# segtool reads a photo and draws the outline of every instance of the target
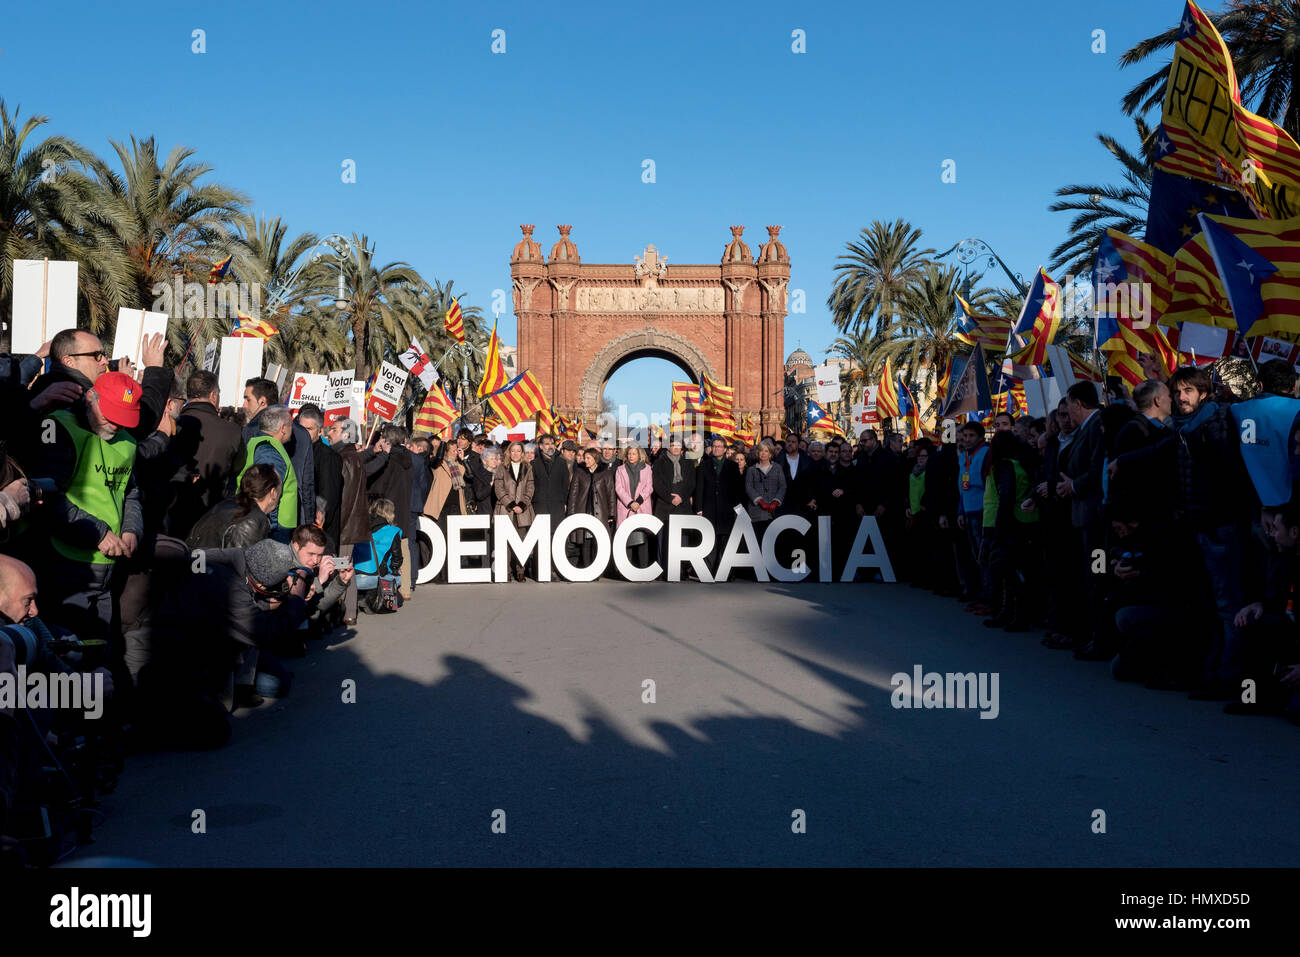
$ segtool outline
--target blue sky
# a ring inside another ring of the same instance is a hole
[[[584,262],[628,262],[650,242],[675,263],[716,262],[735,223],[756,250],[768,223],[779,223],[792,260],[792,288],[805,290],[809,310],[786,321],[786,352],[799,345],[819,359],[836,334],[825,307],[837,255],[873,220],[909,219],[936,250],[972,235],[988,240],[1016,271],[1028,276],[1064,236],[1069,216],[1046,211],[1056,187],[1071,182],[1116,181],[1118,166],[1094,139],[1103,130],[1134,146],[1131,121],[1120,113],[1119,98],[1148,71],[1118,69],[1118,56],[1135,42],[1177,23],[1183,7],[1178,0],[1094,0],[1088,3],[891,3],[607,4],[228,3],[78,2],[11,5],[0,41],[0,90],[10,108],[51,117],[47,128],[110,155],[109,139],[154,135],[164,148],[183,143],[214,169],[213,178],[248,193],[255,213],[282,216],[292,231],[366,233],[383,261],[406,260],[427,276],[451,280],[490,316],[493,290],[509,288],[508,255],[524,222],[537,224],[536,237],[548,251],[558,223],[569,223]],[[616,400],[648,412],[666,407],[668,366],[647,361],[629,366],[610,387]],[[491,53],[492,30],[505,30],[506,53]],[[347,158],[356,161],[356,183],[344,184],[340,174]],[[513,342],[515,321],[507,310],[500,321],[503,338]],[[791,52],[794,29],[805,30],[807,53]],[[655,160],[656,183],[642,183],[642,161]],[[946,159],[956,162],[956,183],[940,182]],[[195,29],[205,30],[206,53],[191,52]],[[1096,29],[1105,30],[1106,53],[1091,52]]]

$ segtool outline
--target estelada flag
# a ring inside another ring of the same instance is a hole
[[[989,353],[1001,353],[1005,351],[1013,322],[1009,319],[995,316],[975,314],[969,303],[960,296],[956,296],[962,314],[953,337],[970,347],[981,343]]]
[[[483,377],[478,387],[477,394],[479,398],[484,398],[504,388],[508,384],[509,380],[500,357],[500,346],[495,321],[485,359]]]
[[[1259,220],[1200,215],[1199,219],[1215,231],[1213,239],[1203,231],[1182,247],[1174,258],[1173,290],[1170,306],[1163,319],[1169,324],[1189,322],[1235,329],[1252,337],[1266,334],[1291,340],[1300,335],[1300,217],[1284,220]],[[1232,296],[1220,276],[1211,242],[1219,249],[1225,270],[1234,278]],[[1236,311],[1247,317],[1248,328],[1242,331]],[[1234,311],[1233,294],[1237,299]]]
[[[278,333],[278,329],[263,320],[255,319],[239,312],[237,322],[231,334],[232,338],[255,338],[265,340]]]
[[[696,416],[705,411],[701,391],[701,387],[693,383],[672,382],[671,386],[669,431],[676,433],[693,428],[696,424]]]
[[[489,397],[488,402],[500,417],[502,424],[510,428],[549,408],[549,404],[536,377],[528,370],[524,370],[503,388]]]
[[[817,429],[828,431],[841,436],[843,433],[826,412],[818,403],[810,399],[808,403],[808,409],[806,419],[806,426],[807,430]]]
[[[1300,148],[1288,133],[1271,121],[1247,110],[1243,104],[1230,50],[1210,19],[1195,3],[1188,1],[1179,28],[1162,106],[1161,123],[1155,139],[1156,169],[1208,182],[1232,184],[1251,204],[1258,216],[1278,220],[1293,214],[1300,199]]]
[[[232,255],[228,255],[218,263],[214,264],[210,267],[209,280],[209,284],[215,284],[225,276],[229,270],[232,260]]]
[[[1014,327],[1011,346],[1004,364],[1004,372],[1017,378],[1034,377],[1031,367],[1046,365],[1046,347],[1051,345],[1060,327],[1062,316],[1061,288],[1040,267]]]
[[[458,300],[454,300],[444,316],[444,328],[458,343],[465,343],[465,337],[462,312]]]
[[[454,401],[447,394],[440,383],[435,383],[434,387],[429,390],[423,403],[415,418],[415,431],[443,435],[459,413]]]

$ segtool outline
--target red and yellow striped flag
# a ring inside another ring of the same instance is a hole
[[[210,267],[209,280],[209,284],[216,284],[219,280],[223,279],[229,270],[232,260],[232,255],[228,255],[218,263],[214,264]]]
[[[959,295],[957,299],[962,316],[952,337],[969,346],[980,344],[984,346],[986,353],[1001,353],[1005,351],[1009,339],[1012,323],[1011,319],[996,316],[975,314],[969,304]]]
[[[1025,304],[1025,310],[1017,323],[1019,329],[1016,336],[1023,336],[1024,346],[1018,350],[1008,354],[1013,370],[1018,366],[1024,368],[1046,365],[1047,361],[1047,348],[1055,338],[1062,322],[1062,290],[1040,267]],[[1032,323],[1026,328],[1029,318],[1028,311],[1037,305],[1037,310],[1032,319]]]
[[[537,379],[529,370],[525,370],[503,388],[489,397],[489,403],[507,427],[512,427],[549,408],[549,404]]]
[[[266,321],[250,317],[240,312],[237,323],[230,337],[241,338],[254,338],[266,340],[278,333],[278,329],[272,326]]]
[[[1181,22],[1169,72],[1160,125],[1155,142],[1157,169],[1214,184],[1232,183],[1261,216],[1272,220],[1294,214],[1294,198],[1300,190],[1300,147],[1286,131],[1264,117],[1252,113],[1243,106],[1231,52],[1209,17],[1194,3],[1188,2]]]
[[[509,381],[500,356],[500,345],[495,322],[485,358],[483,377],[478,387],[477,394],[478,398],[484,398],[506,387]]]
[[[414,422],[415,431],[448,437],[448,428],[453,420],[458,416],[458,411],[453,400],[447,395],[441,383],[436,383],[428,392]]]
[[[876,407],[879,414],[882,418],[899,418],[899,403],[896,379],[892,372],[890,360],[887,358],[876,398]]]
[[[1235,238],[1275,266],[1277,271],[1263,277],[1258,288],[1265,313],[1248,328],[1249,338],[1266,335],[1294,341],[1300,334],[1300,217],[1283,220],[1256,220],[1206,216],[1209,220],[1222,226]],[[1237,323],[1205,235],[1202,231],[1180,249],[1174,259],[1174,290],[1170,307],[1164,318],[1166,324],[1188,321],[1236,329]]]
[[[705,411],[701,396],[701,387],[693,383],[672,382],[671,387],[669,431],[680,432],[692,429],[697,425],[697,416]]]
[[[458,343],[465,343],[465,337],[462,312],[457,299],[453,301],[444,318],[444,325],[446,332],[452,336]]]

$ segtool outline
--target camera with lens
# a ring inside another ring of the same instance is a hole
[[[0,626],[0,635],[9,639],[15,650],[15,665],[38,665],[47,654],[65,660],[76,653],[76,660],[66,662],[80,670],[91,670],[105,664],[107,643],[102,640],[91,640],[83,641],[70,634],[53,635],[39,619],[29,619],[26,623]]]

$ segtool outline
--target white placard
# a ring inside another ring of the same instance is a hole
[[[365,382],[354,379],[351,387],[348,417],[359,425],[364,422]]]
[[[247,379],[261,377],[264,340],[250,337],[223,337],[221,341],[219,368],[220,405],[241,408]]]
[[[496,426],[488,433],[488,437],[494,442],[499,443],[506,441],[533,441],[536,434],[536,419],[524,421],[509,427],[502,425]]]
[[[290,409],[299,409],[306,404],[321,405],[328,382],[328,377],[324,374],[296,373],[293,378],[287,404]]]
[[[151,312],[141,309],[131,309],[121,308],[119,311],[111,359],[129,358],[138,368],[143,368],[142,352],[144,340],[149,336],[162,333],[165,337],[170,316],[166,313]]]
[[[213,340],[206,345],[204,351],[203,362],[201,368],[207,371],[216,372],[219,359],[219,354],[220,340]]]
[[[287,369],[273,362],[267,364],[265,378],[275,383],[277,394],[283,393],[287,373]]]
[[[34,354],[41,345],[63,330],[76,328],[77,286],[77,263],[51,260],[13,260],[13,292],[11,352],[17,355]]]
[[[382,362],[380,370],[373,386],[367,408],[386,421],[391,422],[396,414],[406,382],[408,373],[404,370],[387,362]]]
[[[839,374],[840,370],[838,365],[828,363],[814,368],[814,378],[817,394],[817,402],[822,403],[839,401],[841,397],[841,392]]]
[[[336,420],[350,416],[354,386],[354,370],[344,370],[327,373],[327,384],[321,405],[323,412],[325,425],[331,424]]]

